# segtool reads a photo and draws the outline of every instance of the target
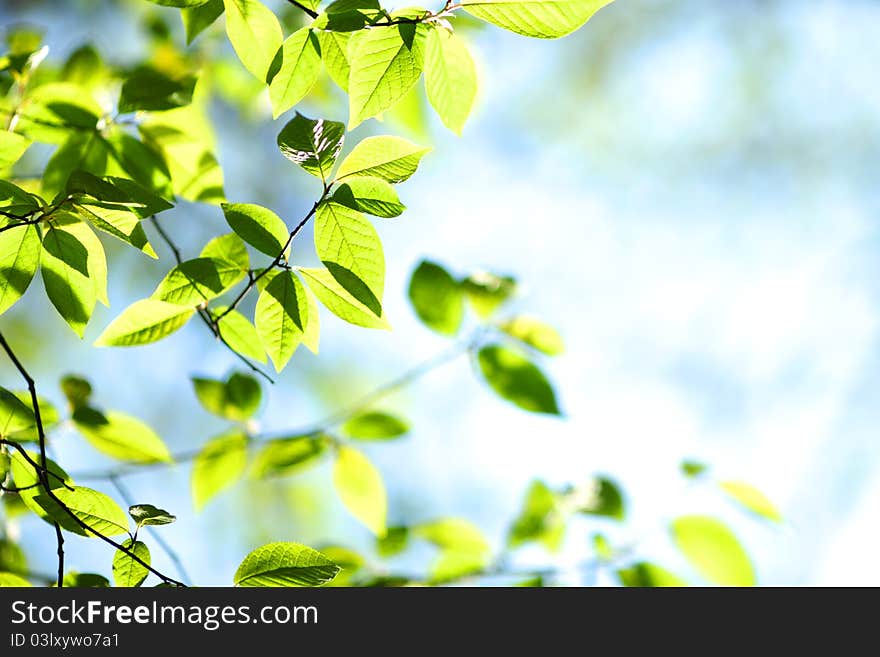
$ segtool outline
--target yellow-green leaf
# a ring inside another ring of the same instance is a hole
[[[247,70],[262,82],[271,82],[275,59],[282,45],[283,36],[281,27],[274,13],[258,0],[224,0],[227,34],[237,55]]]
[[[108,326],[95,342],[95,346],[134,346],[155,342],[178,330],[196,313],[193,308],[181,306],[154,299],[145,299],[136,302],[128,307],[115,319]]]
[[[317,37],[310,28],[302,28],[293,34],[284,41],[281,51],[281,63],[279,69],[272,79],[268,90],[273,111],[273,118],[276,118],[297,104],[306,96],[317,81],[321,66],[320,46]]]
[[[165,443],[150,427],[140,420],[121,412],[113,411],[102,412],[86,406],[75,409],[72,419],[76,427],[93,447],[105,454],[121,460],[140,463],[171,462],[171,456]]]
[[[599,10],[614,0],[462,0],[461,5],[465,11],[476,17],[503,28],[525,36],[550,39],[564,36],[579,28]]]
[[[726,481],[719,484],[721,488],[727,495],[744,508],[762,517],[775,522],[781,522],[783,518],[776,506],[760,491],[753,486],[744,482],[736,481]]]
[[[255,327],[262,343],[277,371],[281,371],[290,359],[301,341],[308,322],[308,301],[304,287],[297,277],[290,271],[284,271],[274,277],[258,297],[255,313]]]
[[[423,156],[430,152],[430,148],[419,146],[403,138],[388,136],[367,137],[357,144],[352,151],[342,162],[336,176],[338,181],[351,176],[366,177],[377,177],[392,183],[403,182],[415,173]]]
[[[756,582],[756,575],[750,559],[738,539],[726,525],[714,518],[693,515],[681,517],[673,521],[671,528],[673,540],[694,568],[707,580],[713,583],[725,586],[754,586]]]
[[[338,450],[333,472],[334,485],[341,500],[352,515],[378,536],[384,536],[386,529],[387,507],[387,496],[381,475],[362,452],[343,445]]]
[[[439,27],[429,30],[427,41],[425,69],[425,86],[428,99],[442,121],[448,128],[457,134],[461,133],[475,101],[478,87],[476,68],[465,43],[449,30]]]

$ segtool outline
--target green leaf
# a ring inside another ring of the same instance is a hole
[[[387,440],[397,438],[409,432],[409,424],[398,417],[382,412],[371,411],[360,413],[349,419],[342,427],[343,433],[352,438],[362,440]]]
[[[164,197],[171,198],[173,194],[169,169],[162,154],[150,144],[144,143],[121,129],[116,129],[101,139],[107,146],[113,159],[119,165],[115,170],[108,166],[108,173],[130,178],[142,186]]]
[[[248,71],[262,82],[269,83],[272,78],[275,59],[282,45],[283,36],[281,27],[274,13],[257,0],[224,0],[226,15],[226,29],[228,37],[238,57]]]
[[[356,145],[352,151],[342,162],[336,176],[338,181],[350,176],[367,177],[377,177],[392,183],[403,182],[413,175],[417,169],[421,158],[432,149],[419,146],[399,137],[385,136],[376,136],[364,139]]]
[[[517,289],[516,281],[508,276],[500,276],[487,272],[478,272],[464,279],[461,284],[472,306],[479,316],[485,319],[489,317],[502,305],[516,293]]]
[[[320,316],[317,301],[313,293],[307,289],[307,324],[302,339],[302,344],[314,354],[318,354],[320,341]]]
[[[0,541],[0,570],[10,572],[28,572],[27,558],[21,547],[10,539],[3,537]],[[4,470],[0,467],[0,473],[5,474]]]
[[[341,500],[352,515],[378,536],[384,536],[386,531],[387,503],[386,491],[380,474],[363,453],[351,447],[341,446],[338,450],[333,472],[334,485]]]
[[[28,93],[26,102],[22,106],[16,130],[36,141],[48,143],[61,143],[67,140],[72,129],[80,130],[86,134],[94,132],[103,113],[102,108],[87,90],[80,86],[64,82],[54,82],[38,86]]]
[[[381,557],[386,559],[401,553],[408,547],[410,531],[406,526],[395,526],[388,527],[385,536],[376,539],[376,550]]]
[[[89,381],[77,376],[71,375],[65,375],[60,382],[60,386],[72,409],[75,409],[87,405],[92,393],[92,387]]]
[[[4,388],[0,387],[0,437],[4,438],[8,438],[13,434],[32,427],[36,424],[33,411],[31,407],[23,402],[19,397]]]
[[[202,257],[186,261],[174,267],[159,284],[150,298],[182,306],[194,307],[222,295],[244,278],[245,273],[237,263],[214,258]]]
[[[86,171],[76,170],[71,173],[66,185],[67,192],[71,194],[82,194],[91,197],[109,207],[122,206],[117,209],[127,209],[140,219],[162,212],[174,206],[154,192],[129,179],[115,176],[106,176],[100,178]]]
[[[101,242],[87,224],[78,221],[74,223],[52,225],[45,233],[42,244],[41,267],[44,285],[48,296],[58,312],[81,338],[95,306],[97,298],[106,303],[107,270],[106,259]]]
[[[31,144],[32,140],[22,135],[5,130],[0,132],[0,169],[4,169],[10,167],[18,161]]]
[[[115,536],[128,533],[128,520],[123,510],[107,495],[85,487],[75,486],[72,491],[63,487],[53,490],[54,495],[78,518],[94,530],[106,536]],[[92,532],[86,530],[72,520],[69,515],[62,511],[47,494],[41,493],[33,499],[50,513],[52,521],[57,521],[65,529],[84,536],[95,536]]]
[[[269,94],[273,112],[273,118],[277,118],[300,102],[311,90],[318,78],[321,68],[320,44],[317,37],[311,29],[304,27],[293,34],[284,41],[281,51],[281,63],[269,86]]]
[[[340,285],[327,269],[301,268],[297,270],[302,274],[310,288],[321,303],[337,316],[347,322],[363,327],[390,330],[390,326],[384,315],[378,317]]]
[[[138,527],[149,526],[158,526],[170,524],[176,521],[176,517],[165,510],[156,507],[150,504],[138,504],[129,507],[129,514],[136,523]]]
[[[333,33],[342,33],[357,32],[370,25],[374,24],[380,19],[387,15],[380,7],[378,0],[335,0],[326,7],[323,13],[316,18],[312,24],[315,29],[327,30]]]
[[[138,419],[121,412],[113,411],[102,412],[89,407],[80,407],[75,410],[72,417],[75,426],[94,448],[111,457],[126,461],[141,463],[171,462],[172,458],[164,442],[150,427]]]
[[[200,253],[200,258],[211,258],[224,260],[237,266],[244,273],[248,272],[250,265],[248,251],[242,239],[234,233],[228,233],[214,238],[207,243]]]
[[[277,371],[281,371],[290,359],[301,341],[308,321],[308,301],[305,289],[297,277],[291,271],[284,271],[274,277],[258,297],[255,313],[255,327],[262,343]]]
[[[213,438],[205,444],[194,460],[192,471],[191,488],[195,509],[199,511],[218,494],[236,483],[244,473],[247,463],[248,438],[245,434],[236,431]]]
[[[195,313],[194,309],[181,306],[154,299],[145,299],[136,302],[123,311],[104,331],[95,342],[95,346],[132,346],[146,344],[158,341],[182,327]]]
[[[458,283],[441,265],[428,261],[422,261],[413,273],[410,282],[408,292],[409,298],[419,318],[430,328],[443,335],[454,336],[460,328],[464,315],[464,296]]]
[[[39,234],[35,226],[28,225],[7,230],[0,234],[0,314],[6,311],[24,295],[39,265],[42,247]]]
[[[318,551],[301,544],[289,542],[278,542],[265,545],[251,552],[241,563],[234,576],[234,585],[245,587],[302,587],[319,586],[332,580],[340,570],[338,566]]]
[[[233,350],[242,355],[262,363],[266,363],[267,357],[256,329],[251,322],[235,309],[225,314],[218,326],[220,335]],[[215,318],[226,312],[227,306],[219,306],[212,309]],[[311,322],[311,314],[308,322]]]
[[[13,573],[0,571],[0,588],[15,588],[30,587],[32,586],[29,581],[20,576]]]
[[[755,586],[756,577],[751,561],[739,541],[727,526],[714,518],[693,515],[681,517],[673,521],[670,529],[674,542],[694,568],[708,581],[722,586]]]
[[[18,215],[31,213],[40,209],[43,203],[39,196],[30,193],[24,190],[10,182],[0,179],[0,206],[4,211],[13,213]]]
[[[315,218],[314,236],[317,255],[338,283],[356,299],[378,317],[382,314],[381,302],[383,294],[385,267],[383,249],[376,230],[368,220],[358,212],[337,203],[324,201],[318,207]]]
[[[351,44],[349,86],[350,110],[349,129],[353,129],[363,121],[385,111],[406,95],[410,88],[415,85],[421,75],[424,63],[426,27],[420,24],[400,24],[386,27],[376,27],[360,32]]]
[[[347,92],[350,73],[350,65],[348,57],[348,48],[351,35],[345,32],[319,31],[317,33],[320,45],[321,55],[326,69],[331,78],[342,90]]]
[[[92,202],[78,202],[75,207],[96,229],[111,235],[136,248],[153,258],[158,258],[148,240],[139,217],[129,209],[115,205]]]
[[[210,412],[230,420],[241,422],[252,416],[259,409],[262,393],[259,383],[251,376],[239,373],[234,373],[225,381],[196,377],[192,379],[196,394],[201,404]]]
[[[772,522],[781,522],[783,519],[781,514],[774,504],[759,490],[747,483],[736,481],[724,481],[719,484],[720,488],[732,499],[747,510]]]
[[[578,29],[600,9],[609,4],[613,0],[462,0],[461,7],[475,17],[524,36],[549,39],[562,37]]]
[[[203,4],[191,7],[183,8],[181,12],[182,21],[185,29],[187,45],[190,45],[199,34],[215,22],[224,11],[224,7],[223,0],[209,0]]]
[[[79,573],[75,571],[69,571],[64,575],[63,582],[63,588],[106,588],[110,587],[110,581],[104,576],[92,573]]]
[[[655,564],[647,562],[638,562],[616,572],[618,578],[623,586],[644,588],[649,587],[683,587],[689,584],[673,573]]]
[[[605,516],[619,520],[623,520],[625,516],[625,504],[624,497],[618,485],[613,481],[605,477],[595,477],[587,486],[569,491],[567,501],[573,506],[575,511],[583,514]]]
[[[267,442],[257,455],[252,468],[251,475],[258,479],[296,474],[315,464],[325,452],[328,444],[328,438],[323,435],[316,435],[306,434],[274,439]]]
[[[38,394],[38,403],[40,410],[42,424],[45,432],[49,432],[59,423],[60,419],[58,411],[53,404]],[[10,432],[7,438],[20,442],[33,441],[37,441],[39,437],[35,420],[32,413],[29,425],[22,421],[20,429]],[[29,391],[16,391],[12,393],[30,411],[32,407],[32,400]]]
[[[498,327],[504,332],[516,339],[538,350],[547,355],[554,356],[564,352],[564,343],[558,332],[550,326],[529,315],[519,315],[504,322]]]
[[[488,556],[490,551],[490,545],[479,528],[469,521],[458,518],[444,518],[421,524],[413,528],[413,532],[418,536],[442,549],[460,551],[480,555]]]
[[[401,203],[395,190],[390,184],[381,178],[371,177],[350,177],[338,186],[333,193],[332,199],[335,203],[378,217],[389,218],[396,217],[403,213],[405,206]]]
[[[126,113],[140,110],[155,111],[161,111],[177,108],[191,103],[196,82],[196,77],[186,74],[174,78],[164,72],[149,66],[139,66],[127,75],[122,85],[118,107],[119,113]]]
[[[148,576],[149,570],[122,550],[117,550],[114,556],[112,566],[113,579],[115,586],[128,588],[139,587]],[[127,539],[121,544],[132,552],[140,559],[148,564],[151,564],[151,556],[148,548],[141,540],[133,543],[131,539]]]
[[[155,4],[172,7],[184,8],[198,6],[208,1],[206,0],[148,0]]]
[[[481,349],[478,354],[478,362],[484,378],[498,395],[527,411],[556,415],[560,414],[553,388],[540,370],[520,353],[499,345],[491,345]]]
[[[272,211],[255,204],[222,204],[222,208],[227,221],[231,228],[246,242],[260,251],[273,257],[281,253],[288,240],[289,232],[284,222]]]
[[[342,569],[334,580],[327,585],[334,587],[343,587],[352,585],[351,581],[361,568],[365,565],[366,561],[363,556],[348,548],[335,545],[325,545],[320,548],[321,553]]]
[[[555,552],[561,547],[565,531],[565,519],[560,512],[557,496],[553,491],[542,482],[537,480],[532,482],[526,494],[522,509],[510,528],[508,534],[507,543],[510,548],[515,548],[527,542],[536,541],[540,542],[546,546],[548,550]]]
[[[283,155],[291,161],[299,165],[307,172],[326,181],[332,170],[344,141],[345,129],[342,123],[320,119],[310,119],[297,112],[295,117],[288,122],[277,137],[277,143]]]
[[[425,70],[425,86],[428,99],[442,121],[450,130],[460,135],[476,98],[478,84],[475,65],[464,42],[449,30],[438,27],[429,31],[427,38]]]
[[[680,466],[682,474],[689,478],[696,478],[708,471],[708,466],[702,463],[689,460],[687,460],[682,462]]]
[[[10,468],[15,486],[21,489],[18,494],[19,498],[25,507],[50,524],[56,519],[64,529],[84,535],[84,531],[48,497],[40,501],[35,498],[44,490],[36,485],[41,483],[34,467],[17,451],[17,450],[9,454],[10,462]],[[48,478],[50,489],[55,491],[73,483],[67,473],[51,459],[46,459],[47,468],[51,474]],[[27,452],[30,458],[37,463],[41,462],[39,456],[32,452]]]

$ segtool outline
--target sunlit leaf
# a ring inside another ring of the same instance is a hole
[[[319,586],[332,580],[339,571],[339,567],[318,551],[300,544],[278,542],[265,545],[250,553],[239,566],[234,577],[235,586],[254,587],[290,587]]]
[[[395,190],[390,184],[381,178],[373,177],[349,177],[338,186],[333,193],[332,200],[336,203],[373,216],[388,218],[396,217],[403,213],[405,206],[401,203]]]
[[[76,427],[93,447],[105,454],[121,460],[141,463],[170,462],[171,456],[164,442],[151,428],[139,419],[118,411],[110,411],[102,412],[90,407],[80,407],[74,411],[72,419]]]
[[[310,119],[297,112],[295,117],[288,122],[277,137],[278,146],[285,157],[299,165],[307,172],[324,180],[328,179],[344,141],[345,129],[342,123],[320,119]]]
[[[377,177],[392,183],[403,182],[415,173],[421,160],[431,149],[419,146],[399,137],[385,136],[377,136],[363,139],[342,162],[336,176],[338,181],[351,176],[366,177]]]
[[[352,438],[360,440],[387,440],[397,438],[409,432],[409,426],[407,422],[396,416],[383,412],[369,411],[360,413],[347,420],[342,427],[343,433]]]
[[[245,434],[238,432],[217,436],[206,443],[194,460],[192,471],[191,486],[194,505],[197,511],[201,509],[218,494],[236,483],[244,473],[247,463],[247,450],[248,440]]]
[[[300,281],[293,272],[285,271],[274,277],[258,297],[255,313],[255,327],[262,343],[277,371],[281,371],[293,355],[297,347],[301,343],[304,331],[308,321],[308,302],[305,289]]]
[[[411,276],[408,292],[409,298],[419,318],[430,328],[444,335],[453,336],[459,331],[464,315],[464,296],[458,283],[441,265],[428,261],[422,261]]]
[[[244,66],[253,75],[262,82],[270,82],[274,72],[274,63],[281,47],[283,38],[281,27],[274,13],[258,0],[224,0],[226,16],[226,31],[233,48]]]
[[[719,484],[722,490],[732,499],[747,510],[757,515],[774,522],[781,522],[783,518],[776,506],[760,491],[753,486],[744,482],[734,481],[724,481]]]
[[[149,574],[148,569],[124,551],[118,549],[114,555],[112,567],[113,578],[115,586],[128,588],[139,587]],[[151,556],[148,547],[141,540],[133,543],[131,539],[126,539],[121,545],[132,552],[140,559],[148,564],[151,564]]]
[[[536,366],[520,353],[498,345],[491,345],[481,349],[478,354],[478,362],[484,378],[498,395],[527,411],[556,415],[560,412],[553,389],[544,375]]]
[[[341,500],[352,515],[378,536],[382,536],[386,533],[387,497],[381,475],[363,453],[350,447],[343,446],[338,449],[333,472],[334,485]]]
[[[707,580],[715,584],[726,586],[754,586],[756,582],[756,575],[750,559],[739,541],[730,529],[720,521],[709,517],[692,515],[681,517],[673,521],[670,528],[674,542],[694,568]]]
[[[136,302],[128,307],[115,319],[108,326],[95,342],[95,346],[133,346],[151,343],[159,340],[181,328],[195,313],[194,309],[154,299],[145,299]]]
[[[476,17],[506,29],[525,36],[550,39],[564,36],[579,28],[600,9],[609,4],[613,0],[462,0],[461,5],[465,11]]]
[[[281,61],[279,69],[272,79],[269,88],[269,95],[273,110],[273,118],[276,118],[299,103],[311,90],[318,78],[321,68],[321,56],[318,38],[310,28],[302,28],[293,34],[284,41],[281,51]]]
[[[552,327],[529,315],[519,315],[502,323],[499,328],[512,337],[550,356],[558,355],[564,352],[564,343],[558,332]]]
[[[475,65],[463,40],[459,39],[453,32],[443,28],[430,29],[427,38],[425,68],[425,86],[428,99],[445,125],[456,134],[461,133],[476,98],[478,84]]]

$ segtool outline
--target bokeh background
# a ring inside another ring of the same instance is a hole
[[[562,420],[531,416],[497,399],[474,375],[466,358],[447,365],[381,405],[411,419],[415,430],[405,440],[365,447],[387,480],[391,522],[406,523],[453,515],[479,523],[498,548],[534,476],[558,485],[583,482],[596,473],[611,474],[626,491],[630,519],[624,524],[579,518],[559,556],[528,548],[516,557],[521,564],[558,564],[562,583],[582,583],[576,566],[588,553],[590,532],[604,531],[621,543],[638,542],[638,553],[689,577],[693,574],[670,544],[664,525],[677,514],[706,511],[728,520],[753,557],[762,585],[878,585],[880,577],[867,567],[880,548],[880,450],[875,421],[880,389],[876,171],[880,162],[880,88],[876,83],[880,3],[858,0],[618,0],[570,38],[548,42],[466,25],[480,68],[482,88],[476,111],[459,139],[428,115],[426,126],[408,116],[369,122],[350,139],[384,130],[433,144],[435,150],[400,193],[409,210],[399,219],[377,222],[388,259],[385,304],[394,332],[369,332],[322,314],[321,356],[300,350],[266,400],[259,424],[272,432],[305,425],[444,348],[446,342],[419,324],[406,300],[407,277],[421,256],[433,258],[462,274],[478,268],[513,274],[525,285],[516,305],[560,327],[568,352],[543,366],[555,383],[566,416]],[[171,260],[155,262],[109,242],[111,310],[99,306],[83,342],[50,309],[39,282],[2,322],[46,395],[61,403],[57,380],[69,371],[89,376],[99,405],[131,412],[150,422],[174,450],[197,446],[226,426],[199,408],[187,377],[194,374],[221,376],[239,366],[196,322],[158,345],[126,350],[92,348],[92,340],[126,304],[151,292]],[[324,466],[292,479],[241,485],[196,515],[189,497],[188,466],[130,476],[124,482],[138,500],[171,509],[180,521],[161,530],[199,584],[225,584],[247,551],[268,540],[347,544],[370,554],[371,538],[341,509]],[[247,75],[231,60],[227,98],[211,105],[229,200],[264,203],[292,222],[305,213],[320,190],[276,151],[275,136],[284,122],[272,122],[265,98],[245,102]],[[1,25],[25,22],[43,27],[53,63],[87,41],[122,64],[136,62],[165,23],[178,44],[183,40],[177,11],[142,2],[3,0]],[[683,457],[707,462],[719,476],[748,480],[775,501],[787,520],[778,528],[746,517],[709,486],[687,484],[678,471]],[[190,255],[226,226],[218,208],[183,204],[163,216],[165,225]],[[23,522],[20,534],[36,569],[51,572],[55,549],[53,532],[37,520]],[[55,454],[71,473],[107,461],[71,433],[55,440]],[[69,567],[108,572],[111,555],[97,541],[69,540]],[[341,96],[319,94],[301,107],[308,114],[346,120]],[[202,46],[229,54],[220,20]],[[3,386],[21,387],[6,361],[0,363]],[[418,570],[428,556],[416,550],[400,567]],[[299,242],[298,257],[309,260],[310,233]],[[286,19],[297,20],[284,2],[269,3]],[[166,556],[154,548],[154,564],[170,569]]]

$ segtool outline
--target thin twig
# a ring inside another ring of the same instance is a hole
[[[289,3],[296,7],[304,12],[313,19],[317,18],[319,14],[313,10],[301,3],[296,0],[288,0]]]

